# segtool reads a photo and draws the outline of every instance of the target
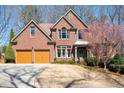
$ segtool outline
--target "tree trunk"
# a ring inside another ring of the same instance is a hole
[[[104,70],[107,70],[106,62],[104,62]]]

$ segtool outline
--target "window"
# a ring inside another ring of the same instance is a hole
[[[63,48],[62,51],[62,57],[66,57],[66,48]]]
[[[81,31],[78,31],[78,39],[83,39]]]
[[[61,50],[59,49],[57,49],[58,52],[57,53],[58,57],[61,57]]]
[[[57,49],[57,57],[63,58],[67,58],[71,57],[71,47],[63,46],[58,46]]]
[[[69,30],[68,32],[66,28],[62,28],[59,32],[59,39],[68,39],[70,36]]]
[[[35,27],[33,26],[32,25],[30,30],[31,36],[35,36]]]
[[[71,49],[67,49],[67,50],[68,55],[67,53],[68,57],[71,57]]]

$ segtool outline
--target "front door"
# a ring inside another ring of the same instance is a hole
[[[77,51],[78,55],[77,53],[78,58],[83,58],[87,57],[87,51],[86,47],[79,47],[78,46]]]

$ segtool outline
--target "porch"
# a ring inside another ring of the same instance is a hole
[[[74,45],[74,56],[75,62],[78,62],[83,61],[84,58],[88,56],[88,47],[89,43],[86,41],[76,41]]]

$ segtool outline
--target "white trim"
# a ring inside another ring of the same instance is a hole
[[[88,41],[80,40],[77,41],[73,44],[76,45],[88,45],[90,43]]]
[[[67,48],[67,46],[65,46],[61,45],[60,48],[56,47],[56,58],[71,58],[71,48]],[[65,57],[62,56],[62,49],[64,49],[64,48],[61,47],[65,47],[65,53]],[[59,48],[61,52],[60,57],[58,57],[58,50]],[[66,50],[70,49],[70,57],[68,57],[68,51]]]
[[[64,17],[66,16],[61,16],[63,17],[59,17],[61,18],[57,21],[56,22],[51,28],[55,28],[53,27],[57,25],[57,23],[59,23],[59,21],[63,19],[67,21],[70,26],[71,24],[71,27],[75,27]]]
[[[52,41],[53,41],[53,40],[46,31],[35,22],[36,21],[31,20],[19,33],[10,41],[13,41],[23,32],[25,28],[33,22],[40,30],[42,32]]]
[[[66,31],[66,38],[62,38],[62,27],[60,31],[61,37],[60,39],[59,34],[59,29],[58,32],[58,39],[61,40],[69,40],[70,38],[70,31],[68,31],[67,30],[65,27]],[[69,32],[69,38],[67,38],[68,32]]]
[[[13,37],[11,41],[14,41],[23,31],[33,20],[32,20],[19,32],[14,38]]]

